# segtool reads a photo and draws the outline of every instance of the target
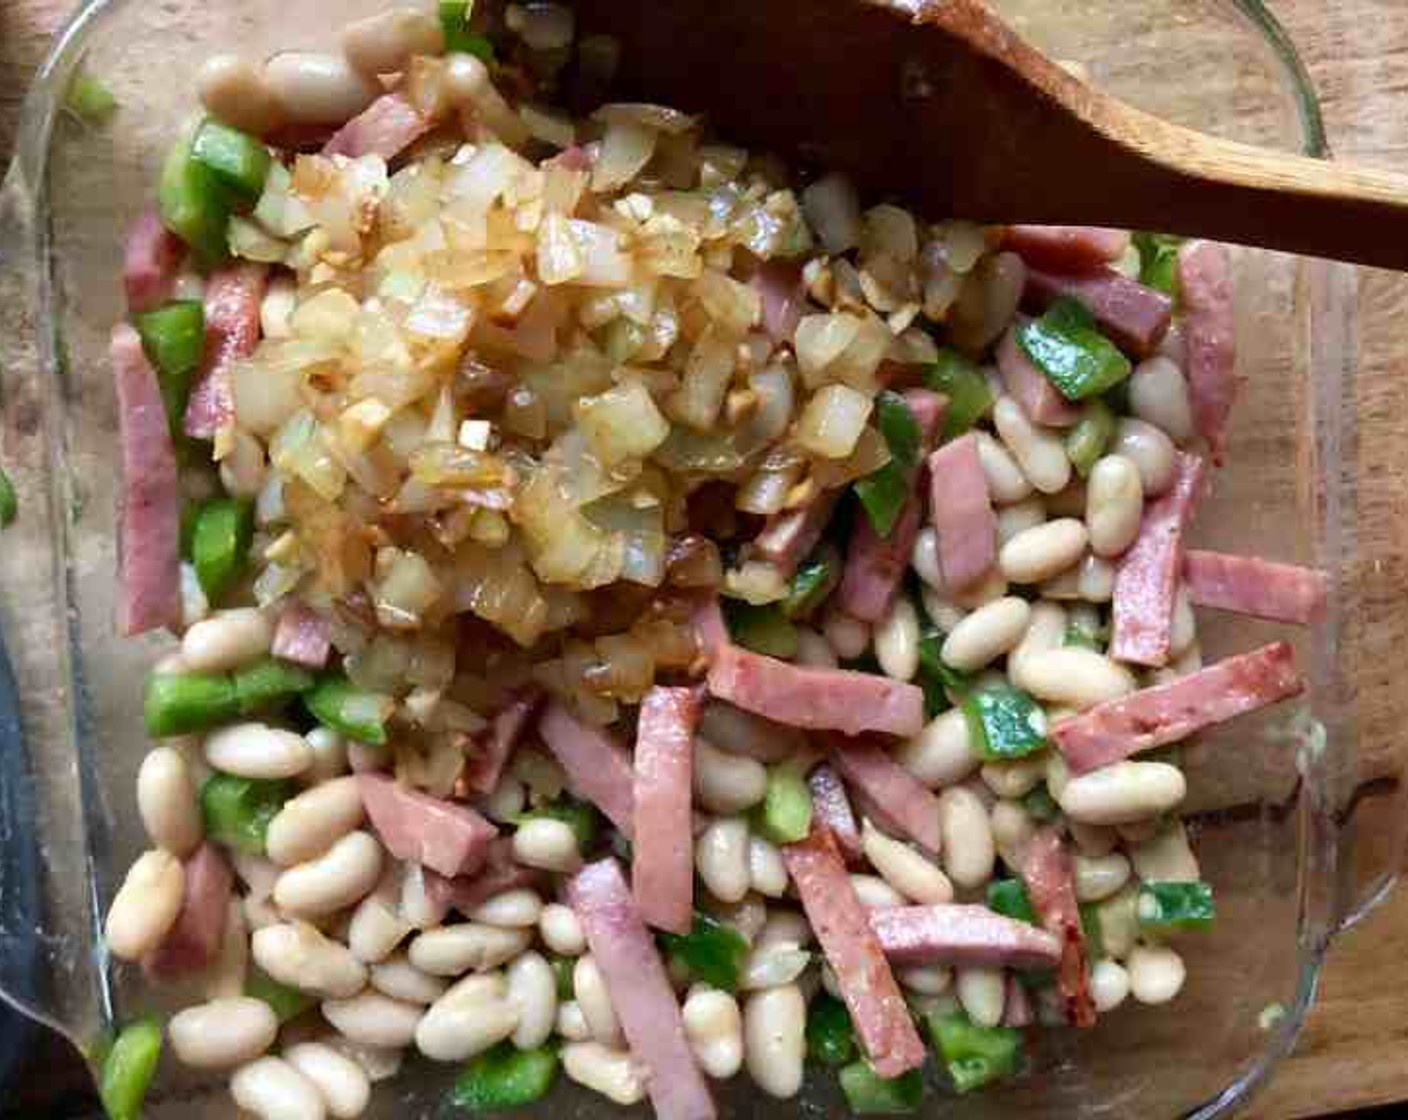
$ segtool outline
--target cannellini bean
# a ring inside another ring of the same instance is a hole
[[[426,1011],[421,1006],[392,998],[374,989],[369,988],[346,1000],[324,1000],[320,1006],[323,1016],[341,1034],[356,1043],[383,1048],[398,1049],[409,1045],[415,1037],[417,1025]]]
[[[353,996],[364,987],[368,977],[367,968],[343,945],[323,935],[319,930],[304,922],[274,924],[255,931],[251,939],[251,954],[261,969],[276,981],[320,997],[339,999]]]
[[[859,658],[869,649],[871,636],[869,625],[839,611],[831,611],[826,617],[823,628],[826,638],[839,657],[848,660]]]
[[[331,1046],[322,1042],[302,1042],[286,1047],[281,1057],[316,1087],[326,1106],[328,1114],[338,1120],[350,1120],[361,1115],[367,1107],[370,1097],[370,1078],[356,1062]]]
[[[555,976],[552,967],[541,954],[531,951],[523,954],[507,968],[506,977],[508,995],[518,1006],[520,1018],[512,1036],[513,1045],[521,1050],[534,1049],[546,1043],[553,1031],[556,1022],[558,1001]]]
[[[1032,791],[1044,778],[1045,760],[1037,756],[1007,761],[985,763],[980,773],[984,783],[997,797],[1019,799]]]
[[[1079,901],[1086,902],[1103,900],[1120,890],[1130,878],[1130,861],[1122,854],[1116,852],[1100,857],[1090,857],[1078,854],[1074,858],[1074,878],[1076,895]]]
[[[862,905],[868,910],[892,908],[905,905],[906,900],[899,892],[882,878],[873,875],[853,873],[849,876],[852,887]]]
[[[211,57],[202,65],[197,78],[197,87],[201,102],[211,115],[236,129],[260,137],[277,128],[283,119],[283,113],[259,66],[238,56],[225,54]]]
[[[267,475],[267,465],[263,446],[256,437],[236,427],[233,431],[231,445],[219,462],[219,475],[222,486],[229,495],[250,500],[256,499],[263,488]]]
[[[1004,395],[994,404],[993,421],[1002,443],[1019,465],[1023,473],[1035,489],[1044,494],[1056,494],[1066,486],[1071,476],[1071,467],[1061,437],[1032,423],[1015,400]]]
[[[520,825],[513,836],[513,850],[515,858],[523,865],[562,874],[571,874],[580,867],[582,861],[575,833],[564,821],[541,818],[529,820]]]
[[[1004,597],[977,609],[967,616],[948,634],[941,649],[941,656],[944,662],[963,672],[976,672],[1016,646],[1026,630],[1030,617],[1030,606],[1025,600],[1015,597]]]
[[[890,678],[901,681],[911,681],[918,670],[920,630],[918,615],[912,602],[908,597],[902,595],[897,597],[888,615],[874,629],[874,642],[876,657],[883,672]]]
[[[929,722],[919,735],[901,745],[895,753],[895,760],[920,782],[930,787],[948,785],[962,780],[979,768],[982,760],[973,747],[966,719],[961,709],[954,708],[942,713]]]
[[[996,854],[988,813],[982,801],[969,789],[959,786],[944,789],[939,796],[940,825],[943,841],[944,870],[955,885],[961,888],[976,888],[991,877]]]
[[[468,971],[485,971],[505,964],[527,948],[532,939],[531,931],[519,928],[502,928],[472,922],[443,926],[420,933],[408,946],[408,957],[413,965],[435,976],[456,977]]]
[[[767,773],[765,766],[755,758],[720,750],[703,737],[695,737],[693,781],[695,795],[700,805],[712,813],[727,815],[740,813],[760,803],[766,797]]]
[[[381,91],[374,79],[360,75],[342,56],[301,51],[287,51],[273,56],[264,65],[263,80],[286,120],[296,124],[341,125],[365,109]]]
[[[1078,646],[1065,646],[1033,654],[1023,659],[1021,665],[1021,685],[1040,700],[1079,710],[1127,695],[1137,689],[1137,680],[1125,666],[1098,652]]]
[[[1032,484],[1023,473],[1017,462],[1004,446],[986,432],[979,431],[976,435],[978,455],[992,501],[998,505],[1010,505],[1021,502],[1033,493]]]
[[[937,532],[931,527],[925,527],[917,534],[911,556],[911,565],[926,585],[942,592],[945,586],[939,561]]]
[[[521,119],[492,83],[487,67],[478,58],[466,53],[456,53],[447,60],[444,72],[444,83],[447,94],[455,104],[472,107],[477,117],[509,147],[521,147],[531,136]]]
[[[370,982],[375,989],[390,997],[406,1002],[426,1006],[436,1001],[449,986],[444,979],[433,976],[415,967],[404,953],[398,953],[385,960],[372,966],[370,970]]]
[[[267,826],[266,853],[274,863],[288,867],[313,859],[323,854],[337,841],[358,827],[364,819],[364,807],[356,777],[346,776],[316,785],[285,803]]]
[[[256,1058],[272,1045],[278,1030],[278,1021],[272,1009],[264,1001],[247,997],[219,999],[184,1009],[172,1016],[167,1026],[167,1036],[177,1057],[184,1065],[196,1069],[230,1068]]]
[[[403,1051],[399,1049],[380,1047],[354,1042],[342,1035],[332,1035],[327,1040],[327,1044],[336,1051],[354,1062],[366,1075],[372,1084],[392,1078],[399,1072],[403,1061]]]
[[[405,864],[401,875],[399,906],[400,913],[415,929],[428,930],[440,926],[448,912],[448,901],[432,894],[427,887],[424,868],[419,864]]]
[[[951,903],[954,894],[952,885],[945,874],[925,856],[907,845],[885,834],[868,819],[863,822],[862,843],[866,858],[892,888],[910,901],[922,904]]]
[[[194,566],[188,562],[183,561],[180,566],[181,625],[188,628],[209,615],[209,604],[201,587]]]
[[[383,853],[380,844],[368,833],[356,830],[339,839],[321,856],[290,868],[281,874],[274,888],[274,901],[281,911],[295,917],[314,918],[329,914],[360,901],[375,887],[382,868]]]
[[[1121,824],[1158,816],[1180,803],[1186,794],[1186,781],[1181,771],[1167,763],[1121,761],[1111,765],[1071,779],[1057,798],[1063,810],[1074,819],[1093,824]]]
[[[953,604],[962,611],[970,613],[1007,595],[1009,590],[1009,584],[995,563],[977,583],[954,593]]]
[[[930,965],[926,966],[910,966],[897,969],[895,975],[900,984],[911,992],[926,996],[940,996],[949,990],[953,981],[953,971],[945,966]]]
[[[798,627],[797,632],[797,651],[795,659],[797,664],[817,668],[836,668],[839,663],[835,652],[825,637],[816,631],[806,627]]]
[[[159,944],[176,920],[184,896],[184,871],[180,862],[169,852],[156,849],[143,853],[131,866],[109,909],[105,925],[105,936],[110,952],[121,959],[136,961]]]
[[[743,1059],[743,1036],[742,1013],[735,998],[726,992],[712,989],[703,989],[690,993],[683,1006],[682,1015],[685,1032],[696,1060],[707,1076],[721,1081],[733,1077],[741,1067]]]
[[[1012,867],[1020,866],[1021,853],[1035,829],[1032,820],[1019,802],[1008,800],[997,800],[990,809],[990,826],[996,851],[1003,861]]]
[[[1186,978],[1186,968],[1180,956],[1168,947],[1139,945],[1132,950],[1126,963],[1130,992],[1139,1003],[1156,1005],[1171,1001],[1181,989]]]
[[[494,789],[480,803],[481,810],[492,820],[501,824],[507,824],[517,819],[527,806],[527,791],[525,785],[512,775],[505,775]]]
[[[552,952],[561,956],[574,957],[581,955],[586,949],[585,934],[572,908],[559,903],[550,903],[544,906],[539,918],[539,929],[543,942]]]
[[[305,738],[312,754],[312,762],[310,768],[303,776],[312,783],[327,782],[348,772],[347,749],[346,742],[339,733],[323,726],[317,726],[306,733]]]
[[[497,927],[513,929],[536,926],[543,905],[541,897],[531,889],[519,888],[501,892],[475,907],[469,917],[474,921]]]
[[[1100,458],[1092,467],[1087,487],[1085,517],[1092,551],[1100,557],[1117,558],[1131,546],[1139,533],[1144,507],[1143,483],[1137,466],[1132,460],[1121,455],[1112,454]]]
[[[1170,641],[1170,659],[1176,659],[1188,651],[1197,641],[1196,620],[1186,587],[1180,586],[1175,596],[1174,607],[1171,620]]]
[[[766,945],[755,945],[746,958],[739,974],[739,991],[748,992],[798,982],[801,975],[811,962],[811,954],[797,946],[785,943],[774,943]]]
[[[592,1038],[591,1029],[578,1003],[574,1000],[560,1002],[554,1028],[560,1036],[570,1041],[586,1041]]]
[[[1129,848],[1129,856],[1135,870],[1141,879],[1147,882],[1192,882],[1201,878],[1199,866],[1189,844],[1186,829],[1181,821],[1173,821],[1163,826],[1152,838]]]
[[[1097,1011],[1102,1014],[1115,1009],[1127,998],[1130,988],[1130,978],[1125,968],[1115,961],[1102,958],[1091,967],[1089,981],[1089,990]]]
[[[642,1070],[627,1050],[606,1047],[595,1041],[572,1041],[563,1047],[561,1053],[563,1071],[569,1079],[604,1096],[616,1104],[627,1106],[639,1103],[645,1097],[645,1083]]]
[[[348,946],[357,958],[367,963],[383,961],[411,930],[412,926],[383,898],[373,895],[363,900],[353,913],[348,930]]]
[[[1046,752],[1046,768],[1045,779],[1048,791],[1052,797],[1059,803],[1062,793],[1070,780],[1070,771],[1064,757],[1058,749]]]
[[[996,513],[998,543],[1000,548],[1005,546],[1012,540],[1024,532],[1042,525],[1047,521],[1047,511],[1044,503],[1040,497],[1033,496],[1011,505],[1000,508]]]
[[[1036,584],[1053,577],[1077,563],[1085,553],[1088,537],[1085,524],[1072,518],[1059,518],[1026,530],[1010,540],[1003,546],[999,555],[999,564],[1004,575],[1011,583]]]
[[[1025,680],[1025,666],[1029,657],[1064,646],[1068,623],[1067,611],[1061,604],[1047,600],[1040,600],[1032,605],[1027,628],[1018,644],[1009,652],[1007,663],[1007,673],[1012,682],[1026,691],[1031,691]]]
[[[779,944],[787,944],[796,947],[805,947],[810,944],[813,938],[812,930],[804,915],[792,910],[774,909],[769,912],[766,921],[755,937],[753,944],[757,947]]]
[[[219,612],[190,627],[182,638],[181,654],[191,672],[202,673],[221,673],[237,669],[269,654],[273,636],[273,625],[263,612],[254,608],[238,608]]]
[[[240,777],[259,779],[274,779],[294,777],[306,770],[312,761],[311,751],[303,737],[293,732],[253,722],[229,725],[211,732],[204,741],[205,760],[215,769]]]
[[[732,904],[721,904],[709,908],[713,917],[735,929],[751,944],[767,922],[768,909],[764,899],[757,895],[749,894],[740,901]]]
[[[186,857],[201,843],[204,833],[203,820],[189,766],[181,752],[170,746],[159,746],[148,753],[139,769],[137,781],[138,810],[148,835],[154,845],[178,857]]]
[[[978,1026],[994,1027],[1000,1024],[1005,1006],[1006,982],[1002,968],[969,967],[956,969],[954,986],[958,1001],[971,1020]]]
[[[780,898],[785,895],[789,881],[786,865],[778,847],[762,836],[750,836],[748,851],[750,886],[753,891],[770,898]]]
[[[438,19],[431,13],[408,7],[396,7],[346,25],[342,33],[341,42],[343,53],[354,68],[364,74],[372,76],[403,71],[411,58],[417,55],[439,55],[445,50],[444,36]]]
[[[1113,828],[1106,826],[1091,825],[1075,821],[1067,821],[1070,834],[1081,854],[1091,857],[1098,857],[1106,855],[1113,851],[1118,841],[1118,834]]]
[[[204,994],[206,999],[236,998],[243,995],[248,972],[248,962],[250,950],[250,933],[241,898],[231,897],[226,906],[226,918],[221,934],[221,941],[217,958],[207,971],[204,981]]]
[[[933,623],[942,631],[949,632],[968,614],[968,610],[945,598],[941,592],[925,584],[920,590],[924,612]]]
[[[770,1096],[784,1100],[794,1096],[801,1088],[805,1050],[806,1004],[801,991],[796,985],[787,985],[755,993],[748,997],[743,1010],[744,1052],[748,1072],[754,1083]]]
[[[1125,417],[1118,422],[1114,436],[1107,453],[1121,456],[1133,462],[1140,473],[1144,497],[1148,499],[1162,495],[1172,483],[1175,469],[1174,448],[1172,441],[1162,430],[1137,418]]]
[[[1178,365],[1166,355],[1155,355],[1136,366],[1128,381],[1130,410],[1134,416],[1162,430],[1177,444],[1186,444],[1194,438],[1195,430],[1188,384]]]
[[[1137,911],[1139,894],[1136,887],[1131,881],[1113,896],[1097,904],[1096,911],[1100,932],[1100,940],[1106,954],[1115,959],[1126,959],[1135,945],[1139,930]]]
[[[1086,557],[1080,568],[1076,587],[1077,597],[1092,603],[1108,603],[1112,600],[1115,574],[1115,567],[1108,559],[1091,555]]]
[[[592,955],[588,954],[576,959],[573,975],[573,985],[574,995],[590,1027],[594,1039],[605,1046],[620,1046],[624,1044],[624,1038],[619,1021],[604,980]]]
[[[751,881],[748,857],[749,828],[745,819],[733,817],[716,819],[707,826],[696,841],[695,854],[696,867],[705,886],[714,897],[725,903],[739,902],[747,895]]]
[[[266,1056],[241,1067],[231,1078],[230,1087],[232,1097],[240,1109],[264,1120],[323,1120],[327,1113],[325,1103],[316,1085],[291,1064],[281,1058]]]
[[[804,738],[793,729],[767,720],[720,701],[706,703],[697,732],[716,748],[732,754],[743,755],[764,763],[773,763],[788,758],[804,745]]]

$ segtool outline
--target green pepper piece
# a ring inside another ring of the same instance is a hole
[[[316,680],[311,671],[285,661],[270,657],[237,671],[232,678],[241,715],[247,715],[282,704],[314,687]]]
[[[160,308],[136,316],[134,322],[142,341],[145,352],[157,372],[159,384],[173,434],[179,435],[194,374],[202,362],[206,340],[203,304],[199,301],[172,301]]]
[[[923,1081],[921,1071],[914,1069],[890,1079],[880,1077],[867,1060],[858,1060],[839,1070],[838,1079],[852,1113],[859,1115],[894,1115],[911,1113],[919,1108],[923,1095]]]
[[[253,537],[253,507],[249,502],[230,498],[218,498],[203,503],[197,513],[192,536],[191,553],[198,580],[208,601],[214,606],[225,594],[245,568]]]
[[[494,62],[494,51],[491,43],[486,37],[469,31],[468,22],[472,9],[472,0],[441,0],[439,7],[440,20],[444,33],[447,53],[461,52],[473,54],[487,64]]]
[[[927,1017],[927,1024],[931,1037],[945,1064],[958,1092],[965,1093],[1010,1075],[1016,1071],[1021,1052],[1021,1033],[1014,1028],[976,1026],[959,1012],[941,1015],[933,1014]]]
[[[1073,618],[1068,622],[1063,639],[1063,645],[1089,649],[1098,652],[1104,652],[1106,642],[1108,638],[1108,626],[1094,628]]]
[[[265,840],[269,823],[294,793],[294,785],[289,781],[252,779],[216,772],[200,788],[200,801],[207,837],[250,855],[264,855]]]
[[[7,472],[0,468],[0,528],[7,527],[14,522],[18,511],[18,501],[16,492],[12,482]]]
[[[986,900],[988,908],[998,914],[1034,925],[1038,924],[1037,916],[1024,883],[1019,878],[995,880],[988,884]]]
[[[1165,293],[1176,301],[1180,295],[1177,262],[1183,239],[1174,235],[1146,232],[1136,232],[1133,236],[1133,242],[1140,255],[1139,283]]]
[[[736,600],[726,600],[724,610],[731,638],[737,645],[768,656],[785,659],[795,656],[798,646],[798,636],[796,628],[787,618],[778,604],[754,605]]]
[[[1067,432],[1064,442],[1068,458],[1081,478],[1088,478],[1095,464],[1105,452],[1115,434],[1117,419],[1109,406],[1103,399],[1094,398],[1086,402],[1081,420]]]
[[[567,1001],[574,998],[575,990],[574,974],[575,970],[575,961],[571,958],[559,956],[553,956],[551,960],[557,996],[560,1001]]]
[[[590,850],[601,833],[602,819],[600,812],[590,803],[563,797],[522,813],[516,819],[515,823],[520,825],[534,819],[548,819],[560,821],[567,824],[573,832],[580,850],[585,852]]]
[[[170,152],[163,167],[158,189],[158,208],[163,224],[189,247],[202,267],[211,268],[228,258],[227,236],[229,211],[219,182],[209,168],[191,158],[191,144],[183,141]]]
[[[1157,881],[1140,884],[1137,912],[1140,928],[1152,932],[1166,932],[1172,930],[1205,930],[1211,928],[1215,918],[1215,906],[1212,888],[1208,883],[1200,881],[1186,882]]]
[[[84,72],[80,71],[71,82],[64,103],[66,108],[86,123],[101,124],[111,116],[117,107],[117,101],[111,90],[101,81]]]
[[[749,943],[738,931],[700,912],[696,912],[691,933],[682,935],[662,932],[660,938],[668,954],[686,967],[693,978],[721,990],[732,992],[736,990],[740,971],[749,951]]]
[[[256,968],[251,968],[245,982],[245,995],[265,1002],[273,1010],[280,1025],[300,1015],[314,1004],[314,997],[298,989],[282,984]]]
[[[394,701],[386,695],[360,690],[341,674],[324,677],[313,689],[303,695],[303,702],[310,714],[321,723],[353,740],[375,746],[384,745],[387,741],[386,721],[394,709]]]
[[[147,677],[144,694],[144,717],[147,731],[155,739],[198,732],[232,720],[239,714],[239,703],[233,681],[225,676],[194,674],[167,674],[153,673]]]
[[[1025,757],[1048,746],[1046,717],[1041,707],[1024,692],[1009,685],[995,684],[970,693],[963,699],[962,706],[974,746],[983,758],[994,761],[1010,760]]]
[[[475,1112],[493,1112],[522,1107],[538,1101],[550,1091],[556,1077],[559,1061],[556,1048],[549,1046],[521,1051],[506,1040],[473,1058],[457,1078],[452,1095],[453,1105]]]
[[[912,492],[913,474],[918,465],[922,440],[919,424],[904,398],[900,394],[885,390],[878,395],[875,403],[877,427],[889,448],[892,458],[885,465],[854,484],[854,490],[875,532],[882,537],[889,536]]]
[[[945,687],[941,679],[926,670],[921,669],[916,681],[923,690],[926,719],[931,720],[952,707]]]
[[[808,1010],[806,1030],[807,1058],[826,1065],[839,1066],[852,1062],[856,1057],[858,1050],[853,1023],[843,1002],[825,992],[820,992],[813,999]]]
[[[1132,369],[1131,363],[1112,342],[1099,333],[1089,312],[1075,300],[1063,297],[1054,302],[1041,318],[1030,321],[1018,329],[1017,339],[1024,352],[1067,400],[1080,401],[1099,395],[1128,377]]]
[[[990,410],[994,402],[994,397],[986,379],[976,365],[957,351],[946,349],[940,351],[937,360],[924,374],[927,386],[948,396],[943,439],[946,442],[967,432]]]
[[[766,794],[759,813],[759,828],[763,835],[773,843],[782,844],[800,841],[808,835],[811,825],[813,806],[804,766],[791,759],[768,768]]]
[[[218,183],[234,208],[248,210],[255,206],[263,192],[272,161],[268,148],[255,138],[208,117],[199,127],[192,143],[191,158],[206,168]]]
[[[840,582],[842,567],[839,551],[830,542],[824,542],[803,561],[792,580],[787,595],[779,605],[782,615],[792,621],[807,618],[822,604]]]
[[[1045,784],[1039,784],[1022,798],[1022,805],[1028,816],[1039,822],[1048,822],[1054,820],[1059,814],[1060,810]]]
[[[140,1120],[146,1094],[157,1069],[162,1049],[162,1028],[158,1019],[147,1017],[132,1022],[123,1029],[108,1051],[102,1063],[100,1097],[105,1111],[110,1120]]]
[[[921,624],[919,652],[921,670],[936,677],[945,690],[960,698],[972,689],[973,676],[955,669],[943,661],[941,654],[944,636],[930,620]]]

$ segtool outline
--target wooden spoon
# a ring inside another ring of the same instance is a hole
[[[1200,236],[1398,269],[1408,268],[1408,177],[1280,153],[1203,135],[1139,111],[1080,82],[1024,42],[979,0],[575,0],[580,31],[614,34],[623,44],[614,92],[705,113],[723,134],[822,168],[846,171],[865,191],[911,198],[928,214],[984,221],[1104,225]]]

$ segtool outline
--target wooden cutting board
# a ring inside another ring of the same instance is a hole
[[[1289,1120],[1408,1098],[1408,888],[1336,943],[1323,976],[1319,1000],[1295,1055],[1288,1059],[1250,1113],[1261,1120]],[[1338,154],[1372,165],[1408,170],[1408,3],[1403,0],[1266,0],[1301,51],[1322,96],[1331,143]],[[1367,271],[1361,282],[1361,378],[1368,383],[1361,396],[1361,428],[1367,444],[1392,451],[1392,458],[1380,459],[1366,484],[1389,526],[1391,507],[1408,483],[1408,277]],[[73,5],[63,0],[0,0],[0,162],[7,158],[23,89],[46,51],[49,37]],[[1401,651],[1408,634],[1375,634],[1375,646]]]

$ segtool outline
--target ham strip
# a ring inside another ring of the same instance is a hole
[[[1165,665],[1169,657],[1172,617],[1177,583],[1182,561],[1182,536],[1189,523],[1203,481],[1204,465],[1200,458],[1180,451],[1176,457],[1176,475],[1170,490],[1145,508],[1139,535],[1120,562],[1115,579],[1112,606],[1113,634],[1109,656],[1128,662],[1155,667]]]
[[[272,653],[276,657],[312,668],[325,668],[331,647],[331,624],[310,607],[302,603],[292,603],[283,610],[276,626],[272,644]]]
[[[632,882],[637,906],[646,924],[683,935],[693,927],[693,880],[692,783],[694,734],[704,702],[701,689],[655,686],[646,694],[640,708],[634,757],[634,835],[649,839],[633,849]]]
[[[1155,352],[1172,319],[1172,301],[1163,293],[1140,284],[1109,268],[1102,268],[1077,275],[1064,275],[1029,268],[1023,298],[1024,305],[1030,310],[1040,313],[1061,296],[1072,297],[1087,308],[1102,331],[1122,349],[1140,358],[1148,357]]]
[[[119,630],[126,636],[166,627],[176,631],[181,623],[179,540],[179,483],[168,421],[156,374],[145,355],[138,333],[126,324],[116,327],[111,336],[110,355],[118,408],[123,462],[123,492],[120,533],[120,574],[122,590],[119,606]]]
[[[880,818],[877,822],[890,831],[897,831],[918,842],[932,854],[938,855],[942,846],[938,800],[927,788],[894,761],[888,753],[873,742],[832,738],[831,762],[843,778],[851,784]]]
[[[940,567],[946,584],[957,591],[970,586],[987,574],[997,559],[997,525],[979,456],[976,434],[969,433],[941,447],[928,457],[931,521],[937,531]]]
[[[229,377],[230,365],[253,352],[260,338],[260,308],[267,284],[267,266],[245,262],[231,265],[212,273],[207,283],[204,302],[206,342],[202,369],[188,401],[184,421],[184,432],[193,438],[208,439],[233,418],[234,406]]]
[[[961,967],[1010,967],[1022,969],[1040,969],[1055,966],[1061,957],[1061,944],[1057,937],[1028,923],[1003,916],[979,905],[938,904],[923,906],[902,906],[871,911],[870,922],[885,953],[893,963],[904,965],[940,964]]]
[[[510,700],[495,717],[487,735],[480,737],[475,750],[466,760],[460,776],[460,782],[467,794],[489,794],[497,787],[506,765],[531,718],[536,713],[543,695],[535,690]]]
[[[490,843],[484,868],[472,875],[449,878],[428,870],[424,872],[425,890],[433,905],[445,912],[454,909],[467,916],[489,898],[508,890],[542,885],[546,873],[517,862],[514,858],[511,838],[499,836]]]
[[[1096,1013],[1088,988],[1084,939],[1075,892],[1071,860],[1056,829],[1044,828],[1037,831],[1027,843],[1020,859],[1020,871],[1032,902],[1046,930],[1055,935],[1061,946],[1061,958],[1058,970],[1058,987],[1064,1002],[1067,1021],[1080,1028],[1094,1025]]]
[[[567,884],[568,901],[581,922],[591,952],[599,968],[633,1056],[646,1066],[648,1091],[658,1120],[713,1120],[717,1112],[708,1086],[698,1067],[685,1034],[681,1012],[654,940],[643,922],[617,861],[608,858],[586,866]]]
[[[905,1002],[866,911],[857,896],[837,848],[827,828],[814,821],[810,835],[803,841],[783,846],[783,856],[809,922],[832,969],[866,1055],[880,1077],[894,1077],[923,1064],[926,1050],[916,1031]]]
[[[1005,332],[997,351],[998,368],[1007,391],[1017,402],[1031,421],[1042,425],[1054,427],[1068,427],[1077,423],[1082,415],[1080,410],[1065,399],[1046,376],[1039,370],[1022,349],[1017,338],[1018,327],[1014,325]]]
[[[1222,661],[1164,685],[1141,690],[1118,700],[1106,702],[1054,725],[1051,734],[1074,773],[1082,773],[1105,766],[1136,753],[1186,738],[1195,732],[1302,693],[1306,684],[1295,668],[1293,651],[1285,642],[1279,642]]]
[[[149,211],[140,216],[129,231],[124,254],[124,284],[129,313],[136,314],[155,309],[172,298],[178,270],[185,254],[185,247],[178,237],[164,227],[155,211]]]
[[[388,851],[396,858],[418,863],[448,878],[472,874],[484,866],[492,842],[498,833],[495,827],[472,808],[402,786],[389,776],[375,773],[362,773],[357,776],[363,803],[369,819]]]
[[[812,769],[807,780],[812,799],[814,818],[828,829],[847,863],[854,866],[863,863],[864,857],[860,831],[845,786],[831,765],[823,763]]]
[[[1128,231],[1099,227],[1019,224],[1007,227],[1003,239],[1004,247],[1017,253],[1030,266],[1060,272],[1080,272],[1118,261],[1130,246],[1132,237]]]
[[[791,342],[806,305],[806,290],[800,265],[793,261],[773,259],[762,264],[752,278],[751,283],[761,296],[763,328],[775,346]]]
[[[576,795],[590,802],[603,812],[628,839],[633,835],[634,800],[632,763],[625,749],[606,732],[582,723],[574,717],[560,701],[552,700],[539,721],[539,733],[547,747],[563,767],[570,787]]]
[[[1230,258],[1227,246],[1207,241],[1191,241],[1179,250],[1178,265],[1186,354],[1185,369],[1196,430],[1209,444],[1214,462],[1221,465],[1226,425],[1240,386],[1235,367],[1235,331]]]
[[[1274,621],[1309,624],[1318,618],[1324,606],[1328,580],[1323,572],[1298,566],[1274,563],[1256,558],[1189,549],[1184,556],[1183,575],[1184,584],[1194,605],[1229,611]]]
[[[402,93],[390,93],[377,98],[363,111],[340,128],[324,145],[322,155],[341,155],[353,158],[371,155],[390,161],[433,128],[433,121],[421,113]]]
[[[204,970],[215,960],[220,951],[233,885],[233,875],[230,865],[218,848],[204,842],[184,864],[184,895],[177,919],[162,941],[143,961],[144,970],[150,979],[165,981]]]
[[[839,497],[839,490],[821,492],[808,506],[771,515],[760,532],[747,549],[747,558],[764,560],[774,565],[785,579],[790,579],[801,562],[818,543],[829,521]]]

